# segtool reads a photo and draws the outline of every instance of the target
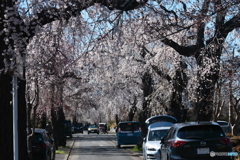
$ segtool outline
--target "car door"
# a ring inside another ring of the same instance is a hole
[[[143,152],[143,156],[146,157],[146,153],[147,149],[146,148],[146,144],[148,140],[150,130],[149,129],[147,135],[143,140],[143,146],[142,144]]]
[[[175,130],[174,127],[171,127],[168,132],[166,136],[161,139],[161,147],[160,152],[161,160],[167,160],[167,159],[169,152],[170,145],[170,141],[173,135]]]
[[[44,139],[46,144],[47,144],[49,151],[51,154],[51,159],[55,159],[55,148],[53,139],[44,132]]]

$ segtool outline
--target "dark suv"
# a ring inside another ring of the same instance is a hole
[[[71,121],[69,120],[65,120],[64,123],[64,127],[65,135],[70,137],[71,139],[72,137],[72,128]]]
[[[221,127],[217,123],[213,122],[187,122],[185,123],[177,123],[172,126],[169,130],[166,136],[161,139],[161,148],[160,150],[161,160],[229,160],[233,159],[232,155],[233,155],[231,143],[229,138],[225,134]]]
[[[83,133],[83,124],[81,123],[75,123],[73,127],[74,127],[74,133]]]
[[[55,149],[54,140],[50,137],[47,134],[46,130],[44,129],[37,129],[36,127],[34,135],[32,139],[32,150],[33,160],[55,160]]]

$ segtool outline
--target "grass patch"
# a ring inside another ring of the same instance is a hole
[[[57,148],[59,149],[54,152],[57,154],[67,154],[67,152],[63,150],[71,147],[67,146],[60,146]]]
[[[55,153],[58,154],[68,154],[64,151],[62,150],[56,150]]]
[[[132,149],[132,151],[137,152],[138,151],[142,151],[142,148],[141,148],[137,145],[133,147],[135,148]]]
[[[68,146],[60,146],[57,148],[71,148]]]

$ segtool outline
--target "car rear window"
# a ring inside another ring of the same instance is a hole
[[[35,133],[32,140],[34,142],[38,142],[43,141],[43,136],[39,133]]]
[[[84,125],[81,123],[77,123],[76,126],[78,127],[82,127]]]
[[[216,122],[220,125],[226,125],[227,127],[228,123],[229,122]]]
[[[198,138],[202,139],[201,138],[205,139],[210,138],[220,138],[225,136],[225,135],[223,131],[220,126],[214,125],[199,125],[195,126],[190,126],[184,127],[178,130],[177,137],[185,139]]]
[[[161,138],[165,136],[166,136],[168,130],[153,130],[149,132],[149,135],[148,140],[151,141],[160,141]]]
[[[138,131],[139,129],[139,123],[121,123],[119,127],[120,127],[121,131]]]

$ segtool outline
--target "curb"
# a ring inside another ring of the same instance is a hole
[[[74,144],[75,143],[75,139],[67,139],[66,144],[66,146],[70,147],[69,148],[65,147],[67,148],[62,148],[58,150],[62,150],[66,152],[66,154],[55,154],[55,159],[58,160],[68,160]]]
[[[69,144],[70,148],[68,151],[68,153],[65,157],[64,160],[68,160],[74,145],[75,142],[76,141],[71,139],[70,141],[67,141],[67,144]]]

